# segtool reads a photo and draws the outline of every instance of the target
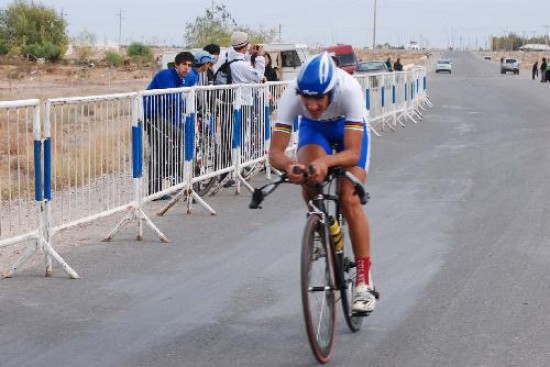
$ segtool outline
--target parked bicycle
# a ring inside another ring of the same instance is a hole
[[[351,241],[338,238],[338,232],[345,226],[338,194],[341,179],[346,179],[352,182],[362,204],[366,204],[369,197],[362,184],[353,174],[340,167],[334,167],[329,170],[327,177],[323,183],[316,185],[314,194],[308,204],[309,211],[302,239],[301,260],[301,292],[304,318],[308,340],[315,358],[321,363],[326,363],[331,359],[337,322],[335,308],[337,301],[341,301],[345,321],[352,332],[360,331],[365,315],[352,312],[352,297],[355,285],[355,262],[345,254],[351,253]],[[267,184],[253,192],[250,208],[257,209],[266,197],[276,189],[280,184],[289,182],[284,173],[277,181]],[[379,299],[379,293],[375,290],[375,297]],[[311,165],[308,171],[313,171]]]

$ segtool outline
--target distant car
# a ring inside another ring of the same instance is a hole
[[[378,73],[389,72],[391,71],[387,66],[385,62],[381,61],[367,61],[363,62],[357,63],[357,67],[355,71],[356,74],[371,73]]]
[[[444,72],[452,73],[452,64],[451,60],[447,59],[441,59],[436,62],[435,73]]]
[[[484,58],[486,60],[491,60],[491,56],[489,55],[485,55]]]
[[[501,63],[500,70],[501,70],[501,74],[506,74],[506,72],[510,71],[517,75],[519,74],[519,65],[520,67],[519,61],[515,58],[504,58]]]

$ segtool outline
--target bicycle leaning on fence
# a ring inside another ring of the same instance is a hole
[[[304,318],[308,339],[315,358],[321,363],[327,363],[331,358],[337,321],[335,308],[337,301],[341,301],[345,321],[352,332],[359,332],[366,314],[359,314],[352,311],[352,300],[356,274],[354,261],[345,255],[352,252],[349,237],[346,241],[342,230],[345,225],[338,196],[340,180],[345,179],[351,181],[362,204],[366,204],[369,197],[360,180],[351,173],[340,167],[332,167],[323,183],[316,185],[314,194],[308,204],[309,211],[302,239],[301,260],[301,290]],[[254,190],[249,208],[254,209],[260,208],[262,201],[282,183],[288,183],[285,173],[277,180]],[[375,297],[379,299],[379,294],[373,287]],[[307,177],[308,171],[302,173]],[[308,170],[313,171],[311,165]]]

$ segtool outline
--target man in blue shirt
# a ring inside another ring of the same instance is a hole
[[[183,144],[182,135],[185,109],[184,96],[180,93],[170,93],[144,97],[144,106],[145,128],[148,135],[151,148],[151,154],[149,162],[149,195],[162,190],[162,183],[165,178],[172,177],[177,182],[182,175],[182,159],[181,155]],[[191,71],[195,56],[189,52],[182,52],[175,55],[175,68],[163,69],[155,75],[146,90],[189,87],[198,83],[198,74]],[[171,196],[165,195],[157,199],[168,200]]]

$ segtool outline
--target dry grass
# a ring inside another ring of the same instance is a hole
[[[69,111],[63,111],[72,118],[61,120],[52,117],[52,167],[54,171],[52,178],[52,187],[59,190],[106,175],[118,172],[126,163],[130,159],[131,147],[130,111],[128,106],[123,106],[114,113],[107,114],[102,122],[102,116],[97,115],[94,106],[83,105],[76,115]],[[28,196],[34,191],[34,185],[28,184],[34,181],[34,152],[32,134],[32,125],[25,121],[11,119],[0,122],[0,198],[14,200]]]

